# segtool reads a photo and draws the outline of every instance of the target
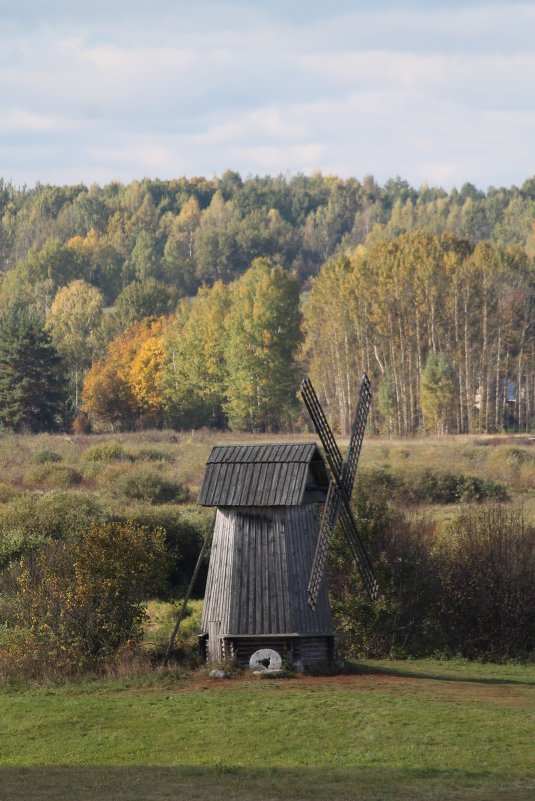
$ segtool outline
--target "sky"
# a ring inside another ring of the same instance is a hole
[[[535,2],[430,0],[272,0],[268,2],[179,0],[0,0],[0,176],[18,186],[40,183],[102,185],[110,181],[202,175],[211,178],[230,168],[243,176],[321,172],[346,178],[372,175],[381,183],[398,175],[417,188],[426,183],[449,190],[470,181],[479,188],[519,185],[535,174]]]

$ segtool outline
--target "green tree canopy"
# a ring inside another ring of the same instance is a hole
[[[209,426],[223,427],[226,421],[223,410],[227,381],[225,355],[225,322],[231,303],[231,291],[221,281],[217,281],[212,288],[202,287],[194,299],[183,301],[174,322],[165,337],[162,388],[168,422],[179,428]]]
[[[456,394],[456,383],[454,371],[443,353],[430,352],[421,375],[420,392],[420,401],[425,423],[438,434],[447,433],[450,424],[454,413]]]
[[[231,427],[263,431],[275,430],[288,424],[296,404],[296,394],[298,386],[296,358],[300,337],[299,289],[297,282],[280,268],[274,267],[266,259],[258,259],[233,288],[233,303],[227,322],[226,356],[228,375],[227,401],[226,409]]]
[[[171,288],[153,278],[149,278],[144,281],[133,281],[124,288],[117,298],[115,306],[115,311],[121,327],[125,329],[134,321],[140,321],[147,317],[156,317],[168,314],[176,303],[176,295]]]
[[[132,251],[131,258],[131,263],[135,276],[138,280],[143,281],[149,278],[160,278],[161,257],[159,253],[156,238],[149,232],[142,229],[137,236],[136,243]]]

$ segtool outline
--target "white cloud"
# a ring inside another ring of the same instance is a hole
[[[0,134],[32,134],[62,132],[75,130],[76,126],[70,119],[55,115],[50,115],[35,113],[31,111],[19,108],[11,108],[5,110],[0,119]]]
[[[142,175],[211,174],[230,168],[246,173],[324,170],[360,177],[371,171],[381,180],[398,173],[416,185],[424,180],[451,185],[469,180],[480,185],[520,182],[534,172],[531,143],[535,140],[535,55],[531,42],[535,19],[535,4],[495,2],[348,2],[235,2],[187,3],[183,0],[95,2],[90,9],[62,0],[42,4],[4,0],[0,18],[0,173],[21,183],[42,180],[104,181],[119,176],[125,181]]]

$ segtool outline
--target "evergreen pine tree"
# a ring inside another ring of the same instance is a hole
[[[0,425],[15,431],[48,431],[59,428],[64,415],[67,392],[63,363],[53,345],[50,337],[36,316],[21,311],[8,313],[0,322]]]
[[[396,414],[396,398],[394,386],[391,377],[387,371],[382,377],[377,396],[378,409],[382,417],[382,422],[380,426],[381,433],[391,437],[395,432],[396,424],[395,420]]]
[[[420,401],[423,414],[428,426],[433,428],[437,434],[448,433],[448,425],[452,418],[454,413],[456,397],[456,381],[454,371],[443,353],[436,353],[430,352],[421,375],[420,394]]]

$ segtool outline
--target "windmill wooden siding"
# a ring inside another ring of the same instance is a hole
[[[321,588],[316,612],[312,614],[307,603],[307,587],[319,530],[317,503],[325,500],[328,479],[324,464],[316,444],[305,444],[215,447],[209,458],[198,503],[218,506],[200,633],[206,643],[207,656],[213,660],[231,656],[245,662],[258,647],[273,647],[303,661],[324,661],[332,656],[334,634],[325,579]]]

